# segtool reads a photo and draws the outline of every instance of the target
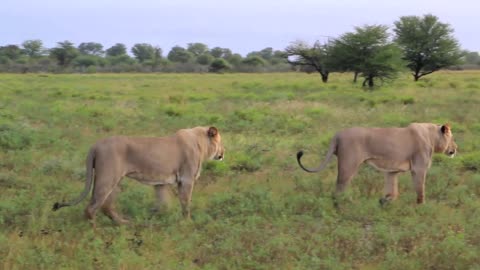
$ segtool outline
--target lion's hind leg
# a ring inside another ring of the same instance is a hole
[[[107,198],[104,203],[102,207],[102,212],[107,216],[118,224],[128,224],[129,220],[124,218],[123,216],[116,211],[115,202],[116,197],[120,191],[120,189],[117,185],[113,190]]]
[[[95,228],[95,219],[98,209],[102,208],[103,212],[107,214],[108,217],[110,213],[112,218],[118,216],[115,211],[113,207],[113,203],[115,198],[115,190],[121,178],[121,176],[113,177],[106,172],[102,170],[97,170],[98,172],[95,178],[95,183],[91,200],[85,211],[86,217],[90,220]],[[112,197],[109,196],[112,195]]]
[[[338,172],[336,185],[336,189],[335,193],[337,194],[345,191],[346,188],[358,171],[359,165],[360,167],[361,162],[349,161],[341,162],[339,159],[338,164]]]

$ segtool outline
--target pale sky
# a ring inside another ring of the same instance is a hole
[[[124,43],[129,48],[136,43],[147,43],[160,46],[165,56],[172,46],[178,45],[186,47],[187,43],[198,42],[207,44],[210,48],[218,46],[228,48],[242,55],[268,47],[283,49],[292,41],[301,40],[312,42],[318,39],[325,42],[327,36],[336,37],[359,26],[367,24],[384,24],[390,26],[401,16],[432,14],[438,16],[440,21],[451,25],[462,48],[472,51],[480,51],[480,0],[342,0],[244,0],[240,1],[214,0],[31,0],[1,0],[0,9],[0,46],[11,44],[20,44],[27,39],[41,39],[46,47],[54,47],[58,41],[70,40],[77,45],[82,42],[98,42],[104,45],[105,49],[116,43]]]

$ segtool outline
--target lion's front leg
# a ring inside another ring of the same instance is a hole
[[[412,170],[411,174],[412,176],[413,184],[417,194],[417,203],[420,204],[424,203],[425,199],[425,186],[426,170]]]
[[[398,178],[397,178],[399,173],[395,172],[386,172],[385,174],[384,193],[384,197],[380,198],[380,202],[382,205],[390,201],[397,199],[398,195]]]
[[[182,212],[183,216],[189,219],[191,218],[190,207],[194,183],[193,179],[191,177],[190,179],[181,181],[178,185],[179,193],[179,197],[182,209]]]

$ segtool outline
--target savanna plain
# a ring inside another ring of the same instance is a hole
[[[403,269],[480,269],[480,71],[443,71],[426,76],[415,83],[410,75],[404,73],[397,80],[370,91],[363,90],[360,83],[352,84],[353,74],[332,74],[329,83],[323,84],[318,75],[298,73],[242,74],[44,74],[0,74],[0,268],[5,269]],[[170,135],[179,128],[213,125],[221,132],[226,150],[224,162],[212,161],[205,164],[201,175],[194,188],[192,206],[192,221],[182,218],[176,189],[172,187],[170,209],[162,214],[152,212],[155,202],[153,188],[127,178],[121,182],[122,191],[117,200],[117,208],[132,221],[130,225],[117,226],[99,212],[96,231],[84,217],[84,209],[88,201],[54,212],[50,209],[55,201],[69,201],[77,197],[84,188],[86,155],[90,146],[98,139],[112,135],[161,136]],[[336,176],[336,158],[322,173],[308,174],[297,166],[295,155],[298,150],[305,150],[304,163],[311,168],[323,159],[332,136],[340,129],[353,126],[382,127],[405,126],[412,122],[450,123],[459,148],[459,155],[452,159],[440,154],[435,155],[426,182],[426,203],[418,206],[409,173],[399,178],[400,199],[382,206],[378,203],[383,187],[383,174],[365,165],[353,180],[338,207],[334,206],[332,198]]]

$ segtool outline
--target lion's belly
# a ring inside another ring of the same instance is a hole
[[[366,161],[366,163],[372,166],[378,170],[388,172],[404,172],[410,170],[410,163],[408,160],[404,161],[387,160],[377,159],[371,159]]]
[[[149,185],[172,184],[175,183],[176,179],[176,175],[152,175],[146,174],[139,172],[133,172],[128,174],[127,175],[127,176],[136,180],[144,184]]]

